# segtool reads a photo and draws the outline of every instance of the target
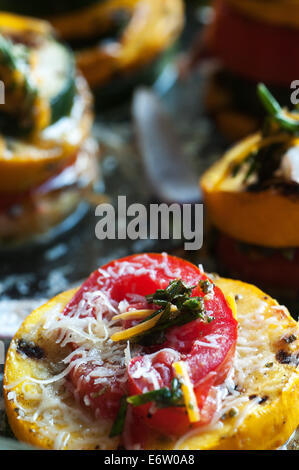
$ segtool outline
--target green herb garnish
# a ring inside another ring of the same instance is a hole
[[[257,89],[258,95],[265,109],[273,120],[278,123],[279,127],[284,130],[294,133],[299,131],[299,120],[293,118],[285,112],[278,102],[263,83],[259,83]]]
[[[174,378],[171,383],[171,389],[166,388],[166,387],[141,394],[135,395],[127,398],[127,402],[133,406],[138,406],[146,404],[154,401],[158,408],[173,407],[179,407],[184,406],[183,396],[181,389],[181,385],[178,379]]]
[[[199,286],[205,295],[212,294],[214,291],[214,287],[213,283],[209,280],[208,279],[204,280],[200,280],[199,282]]]
[[[178,306],[180,303],[192,295],[192,291],[196,286],[191,287],[187,287],[181,280],[175,280],[171,281],[166,289],[159,289],[153,294],[146,296],[148,303],[166,307],[167,303],[171,303]]]
[[[156,404],[158,408],[173,407],[180,407],[184,406],[183,395],[182,396],[181,384],[177,378],[173,378],[171,384],[171,388],[169,389],[165,387],[160,389],[128,397],[125,395],[121,398],[119,410],[110,432],[109,437],[115,437],[122,434],[124,428],[128,405],[129,404],[135,407],[152,402]]]
[[[270,363],[266,363],[265,366],[266,368],[270,368],[273,367],[273,362],[268,362]]]
[[[122,434],[124,427],[127,410],[128,403],[127,402],[127,397],[123,396],[121,399],[120,403],[120,407],[117,415],[110,432],[109,437],[114,437]]]
[[[245,184],[249,182],[250,177],[254,176],[253,182],[247,189],[252,191],[259,190],[268,184],[273,184],[275,177],[275,171],[279,168],[282,155],[288,150],[287,133],[284,138],[270,143],[252,151],[241,161],[233,165],[231,169],[231,176],[236,177],[245,166],[243,182]],[[264,136],[278,135],[280,131],[288,132],[293,134],[299,132],[299,115],[292,117],[292,114],[283,109],[265,85],[260,83],[257,88],[257,93],[260,100],[268,115],[265,120],[263,131]]]
[[[214,320],[207,315],[203,297],[191,297],[192,291],[196,286],[188,287],[180,280],[175,280],[170,282],[166,289],[159,289],[153,294],[146,296],[148,303],[162,307],[142,321],[145,322],[163,312],[161,316],[154,327],[137,336],[132,338],[133,342],[146,346],[163,343],[165,339],[165,331],[169,328],[175,326],[181,326],[197,319],[207,322]]]

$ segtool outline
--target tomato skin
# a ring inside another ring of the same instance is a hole
[[[95,368],[92,364],[90,365],[82,365],[77,368],[72,369],[69,375],[69,379],[74,388],[73,392],[76,399],[80,402],[81,406],[86,406],[94,411],[95,418],[114,419],[118,411],[121,398],[126,392],[126,388],[121,383],[114,379],[109,385],[109,389],[105,392],[106,387],[105,384],[95,384],[95,380],[92,378],[89,380],[85,379],[91,371]]]
[[[183,435],[190,426],[190,423],[185,408],[178,407],[158,408],[151,403],[133,408],[134,414],[142,418],[146,425],[159,431],[163,434],[170,435]],[[177,355],[172,355],[166,350],[156,353],[148,370],[155,374],[160,388],[166,387],[171,388],[171,381],[174,377],[173,369],[171,365]],[[134,370],[139,364],[143,367],[139,368],[144,370],[145,375],[147,371],[147,367],[142,364],[146,359],[143,355],[133,359],[130,363],[128,368],[129,384],[129,395],[137,395],[143,393],[145,389],[148,390],[148,383],[143,375],[137,381],[134,377]]]
[[[98,416],[112,418],[116,415],[122,395],[135,395],[151,390],[164,387],[171,388],[171,382],[174,377],[173,362],[183,360],[187,362],[201,414],[201,421],[195,425],[203,425],[210,421],[215,411],[216,403],[214,385],[223,381],[230,367],[237,336],[237,323],[221,291],[214,285],[214,294],[210,299],[205,301],[206,308],[215,314],[215,319],[208,324],[199,319],[179,327],[174,327],[167,330],[164,344],[144,348],[141,356],[133,357],[128,366],[128,381],[125,383],[114,378],[110,383],[108,390],[103,392],[103,386],[85,377],[93,367],[93,363],[81,365],[70,374],[69,378],[77,392],[80,402],[86,405],[86,396],[90,407]],[[135,255],[111,262],[93,273],[81,287],[64,310],[65,315],[72,315],[73,311],[84,298],[85,293],[101,290],[109,293],[112,302],[128,301],[131,308],[151,308],[144,296],[167,287],[170,281],[180,278],[189,286],[197,285],[199,281],[209,279],[197,267],[181,259],[169,256],[165,268],[165,256],[158,254],[145,254]],[[155,413],[151,413],[152,403],[132,408],[131,413],[138,422],[141,418],[143,423],[161,433],[179,436],[190,429],[190,423],[185,407],[158,408]],[[196,342],[197,340],[208,341],[209,337],[214,337],[219,345],[211,355],[211,346]],[[191,291],[193,296],[204,296],[203,291],[198,286]],[[140,366],[146,365],[146,372],[142,367],[140,374],[135,371]],[[95,311],[89,308],[88,315],[94,315]],[[155,378],[153,383],[149,378],[154,372]],[[128,322],[124,322],[124,328],[129,327]],[[103,316],[111,314],[107,311]]]
[[[184,274],[184,282],[191,285],[195,277],[199,280],[208,278],[205,274],[200,272],[198,268],[190,262],[174,256],[168,256],[169,270],[173,269],[172,275],[167,275],[162,267],[163,259],[163,255],[156,253],[147,253],[142,255],[132,255],[116,260],[110,262],[93,272],[76,293],[71,301],[66,307],[64,311],[65,315],[71,314],[72,308],[76,308],[86,292],[92,292],[102,288],[107,290],[111,288],[111,296],[115,301],[120,302],[121,300],[128,299],[127,294],[130,291],[132,283],[134,283],[134,291],[143,297],[151,294],[159,288],[165,289],[171,280],[180,278],[180,269]],[[117,271],[119,265],[128,264],[141,263],[144,269],[149,271],[143,274],[130,273],[116,278],[112,276],[107,278],[102,274],[108,271]],[[155,273],[157,280],[151,279],[150,270],[155,263]]]
[[[157,430],[162,434],[179,437],[184,434],[193,427],[201,426],[208,423],[211,419],[216,409],[215,391],[211,388],[214,382],[214,376],[210,375],[195,391],[199,408],[201,411],[201,419],[199,423],[191,425],[189,419],[186,409],[183,407],[174,407],[158,408],[151,403],[134,408],[135,415],[142,418],[145,424],[150,428]],[[160,378],[159,382],[160,388],[164,387],[171,388],[171,380],[175,377],[171,366],[172,362],[166,358],[160,357],[165,353],[161,352],[155,358],[153,365],[154,370],[158,372],[157,361],[162,360],[165,366],[164,374]],[[142,385],[142,377],[139,381],[133,378],[132,371],[137,362],[142,362],[143,357],[136,357],[131,362],[128,369],[129,379],[129,395],[137,395],[144,392]]]
[[[265,286],[284,289],[288,290],[293,288],[296,293],[299,283],[299,249],[295,249],[293,259],[287,259],[280,250],[269,251],[269,254],[262,253],[261,248],[247,246],[247,250],[242,250],[239,242],[228,236],[221,233],[218,237],[216,248],[218,257],[223,266],[230,271],[232,276],[237,276],[247,281],[265,285]]]
[[[245,16],[238,12],[223,0],[217,0],[216,5],[216,16],[209,38],[209,46],[215,55],[222,60],[224,65],[230,70],[247,78],[258,81],[263,81],[271,85],[285,85],[289,87],[291,82],[299,75],[298,51],[299,31],[295,29],[261,22]]]
[[[129,381],[129,391],[133,396],[155,388],[145,379],[149,373],[154,374],[158,388],[171,387],[171,381],[174,377],[172,363],[182,359],[189,365],[190,377],[197,399],[198,406],[201,411],[201,421],[192,427],[205,425],[210,421],[216,409],[216,401],[212,399],[214,392],[212,387],[223,382],[231,368],[234,355],[237,333],[235,328],[234,334],[230,335],[232,326],[227,320],[227,303],[221,291],[215,286],[214,291],[218,301],[206,301],[206,308],[217,312],[217,320],[209,323],[204,323],[199,319],[179,327],[170,328],[166,334],[166,340],[160,347],[165,349],[152,355],[150,368],[143,356],[134,358],[128,367]],[[179,436],[187,432],[191,428],[189,419],[185,409],[172,407],[155,410],[154,414],[150,413],[151,405],[144,405],[135,408],[135,413],[143,417],[147,425],[164,433]],[[217,337],[217,347],[212,348],[213,354],[211,354],[211,345],[204,346],[206,340]],[[140,377],[134,378],[134,369],[137,364],[143,362],[143,367],[139,373]],[[176,358],[171,357],[170,350],[176,351]],[[164,371],[161,367],[161,363],[165,366]],[[210,401],[206,400],[209,395]],[[207,401],[208,405],[204,408]]]

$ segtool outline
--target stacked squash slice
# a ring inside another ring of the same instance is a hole
[[[97,165],[96,161],[97,147],[90,135],[93,121],[92,106],[92,98],[86,81],[77,71],[73,55],[69,48],[57,41],[51,26],[46,22],[9,14],[0,13],[0,76],[3,94],[3,102],[0,106],[0,124],[1,138],[0,161],[0,235],[1,239],[24,239],[36,234],[42,234],[58,224],[76,210],[80,204],[83,191],[92,185],[97,176]]]

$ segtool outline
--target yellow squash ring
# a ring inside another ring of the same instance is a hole
[[[244,419],[239,422],[239,415],[220,422],[221,426],[188,437],[176,443],[170,440],[153,439],[148,445],[148,449],[266,449],[276,449],[286,441],[299,424],[299,372],[295,365],[281,363],[273,358],[273,363],[266,373],[253,368],[245,379],[241,393],[247,400],[253,393],[267,394],[266,402],[255,406],[244,414]],[[41,448],[52,449],[54,445],[54,436],[69,429],[66,421],[63,428],[49,423],[45,433],[39,427],[38,420],[34,423],[28,421],[26,411],[33,414],[39,405],[38,398],[34,399],[34,386],[31,391],[31,402],[24,398],[21,379],[25,377],[46,378],[52,377],[51,367],[64,357],[57,350],[60,346],[47,339],[43,327],[46,315],[54,309],[61,311],[74,295],[75,289],[61,294],[33,312],[24,322],[11,343],[7,356],[4,374],[4,397],[9,422],[16,437],[20,440]],[[251,334],[258,345],[253,354],[254,359],[259,352],[261,367],[265,366],[263,359],[265,352],[274,356],[281,347],[291,348],[293,356],[299,353],[298,339],[290,345],[283,343],[282,337],[291,333],[299,338],[298,326],[286,310],[254,286],[237,281],[219,278],[216,283],[222,290],[225,296],[232,296],[238,299],[236,304],[239,326],[240,345],[244,345],[242,329],[246,330],[249,316],[254,320],[251,327]],[[28,358],[17,351],[17,342],[23,338],[35,341],[46,353],[47,361]],[[115,449],[118,445],[117,439],[113,438],[104,447],[99,433],[97,441],[80,447],[86,449],[92,449],[96,447]],[[71,431],[69,440],[60,446],[64,449],[77,448],[76,441],[79,437]],[[82,430],[87,426],[82,420]],[[244,408],[240,403],[240,414]],[[77,407],[75,403],[71,403],[71,407]],[[51,364],[50,369],[47,362]]]
[[[93,120],[92,108],[92,98],[87,85],[83,77],[78,77],[77,82],[78,92],[70,115],[38,134],[34,140],[28,141],[16,140],[8,142],[4,135],[0,139],[0,185],[1,191],[8,192],[21,192],[41,183],[61,169],[70,158],[74,157],[90,133]]]
[[[101,85],[119,72],[138,67],[150,62],[160,53],[172,44],[182,30],[184,19],[184,9],[182,0],[109,0],[89,7],[83,10],[58,17],[50,18],[51,23],[64,39],[70,40],[79,37],[87,37],[102,33],[107,30],[116,11],[122,9],[130,13],[131,18],[120,40],[110,45],[96,46],[78,52],[77,57],[78,66],[91,86]]]
[[[299,200],[282,194],[274,189],[270,189],[258,192],[249,192],[243,189],[238,178],[231,176],[233,165],[241,161],[252,151],[270,142],[264,140],[260,134],[255,134],[242,141],[226,153],[223,158],[206,171],[201,180],[201,186],[203,191],[205,203],[211,222],[220,230],[239,241],[251,244],[272,247],[299,247],[299,233],[297,229],[299,225]],[[271,142],[289,139],[285,134],[271,139]],[[289,143],[295,146],[299,144],[299,139],[293,138]]]
[[[19,32],[23,34],[26,33],[31,33],[43,36],[53,34],[53,29],[50,24],[46,21],[41,20],[14,14],[4,12],[0,12],[0,29],[8,32]]]

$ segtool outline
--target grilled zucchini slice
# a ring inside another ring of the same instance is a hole
[[[72,51],[66,46],[54,40],[50,40],[45,42],[35,53],[36,59],[36,65],[33,72],[35,78],[39,85],[38,89],[40,96],[50,102],[51,110],[51,124],[57,121],[62,117],[69,114],[72,107],[76,90],[75,83],[75,61]]]
[[[21,133],[37,132],[58,120],[69,113],[72,107],[76,90],[75,85],[75,78],[76,74],[74,56],[70,49],[56,41],[51,34],[41,34],[31,27],[31,21],[23,18],[23,25],[16,24],[17,17],[0,14],[0,77],[5,85],[5,103],[2,109],[2,131],[9,135]]]
[[[21,139],[18,137],[0,137],[0,186],[2,191],[12,192],[18,192],[25,191],[45,181],[52,175],[60,171],[67,161],[75,155],[86,139],[89,137],[93,121],[92,104],[92,97],[85,80],[81,76],[77,76],[76,81],[76,93],[73,106],[69,115],[46,128],[32,139]]]
[[[73,54],[68,47],[58,42],[53,35],[53,30],[47,22],[0,12],[0,78],[4,80],[6,104],[0,108],[0,127],[2,135],[0,139],[0,191],[12,193],[26,191],[44,181],[52,175],[60,171],[67,161],[73,157],[90,133],[93,118],[92,111],[92,98],[86,82],[76,70]]]
[[[46,16],[62,39],[69,42],[76,52],[77,65],[91,86],[97,88],[121,76],[127,81],[127,76],[131,76],[137,71],[150,64],[174,44],[183,28],[184,20],[184,7],[183,0],[120,0],[100,0],[86,2],[62,2],[61,8],[65,3],[72,4],[72,8],[56,11],[51,3],[51,11],[45,6],[40,6],[40,10],[45,10],[40,16]],[[27,14],[34,15],[36,10],[30,6],[24,4],[27,10]],[[11,11],[17,11],[14,6],[14,2],[7,2]],[[4,2],[0,0],[0,8]]]

